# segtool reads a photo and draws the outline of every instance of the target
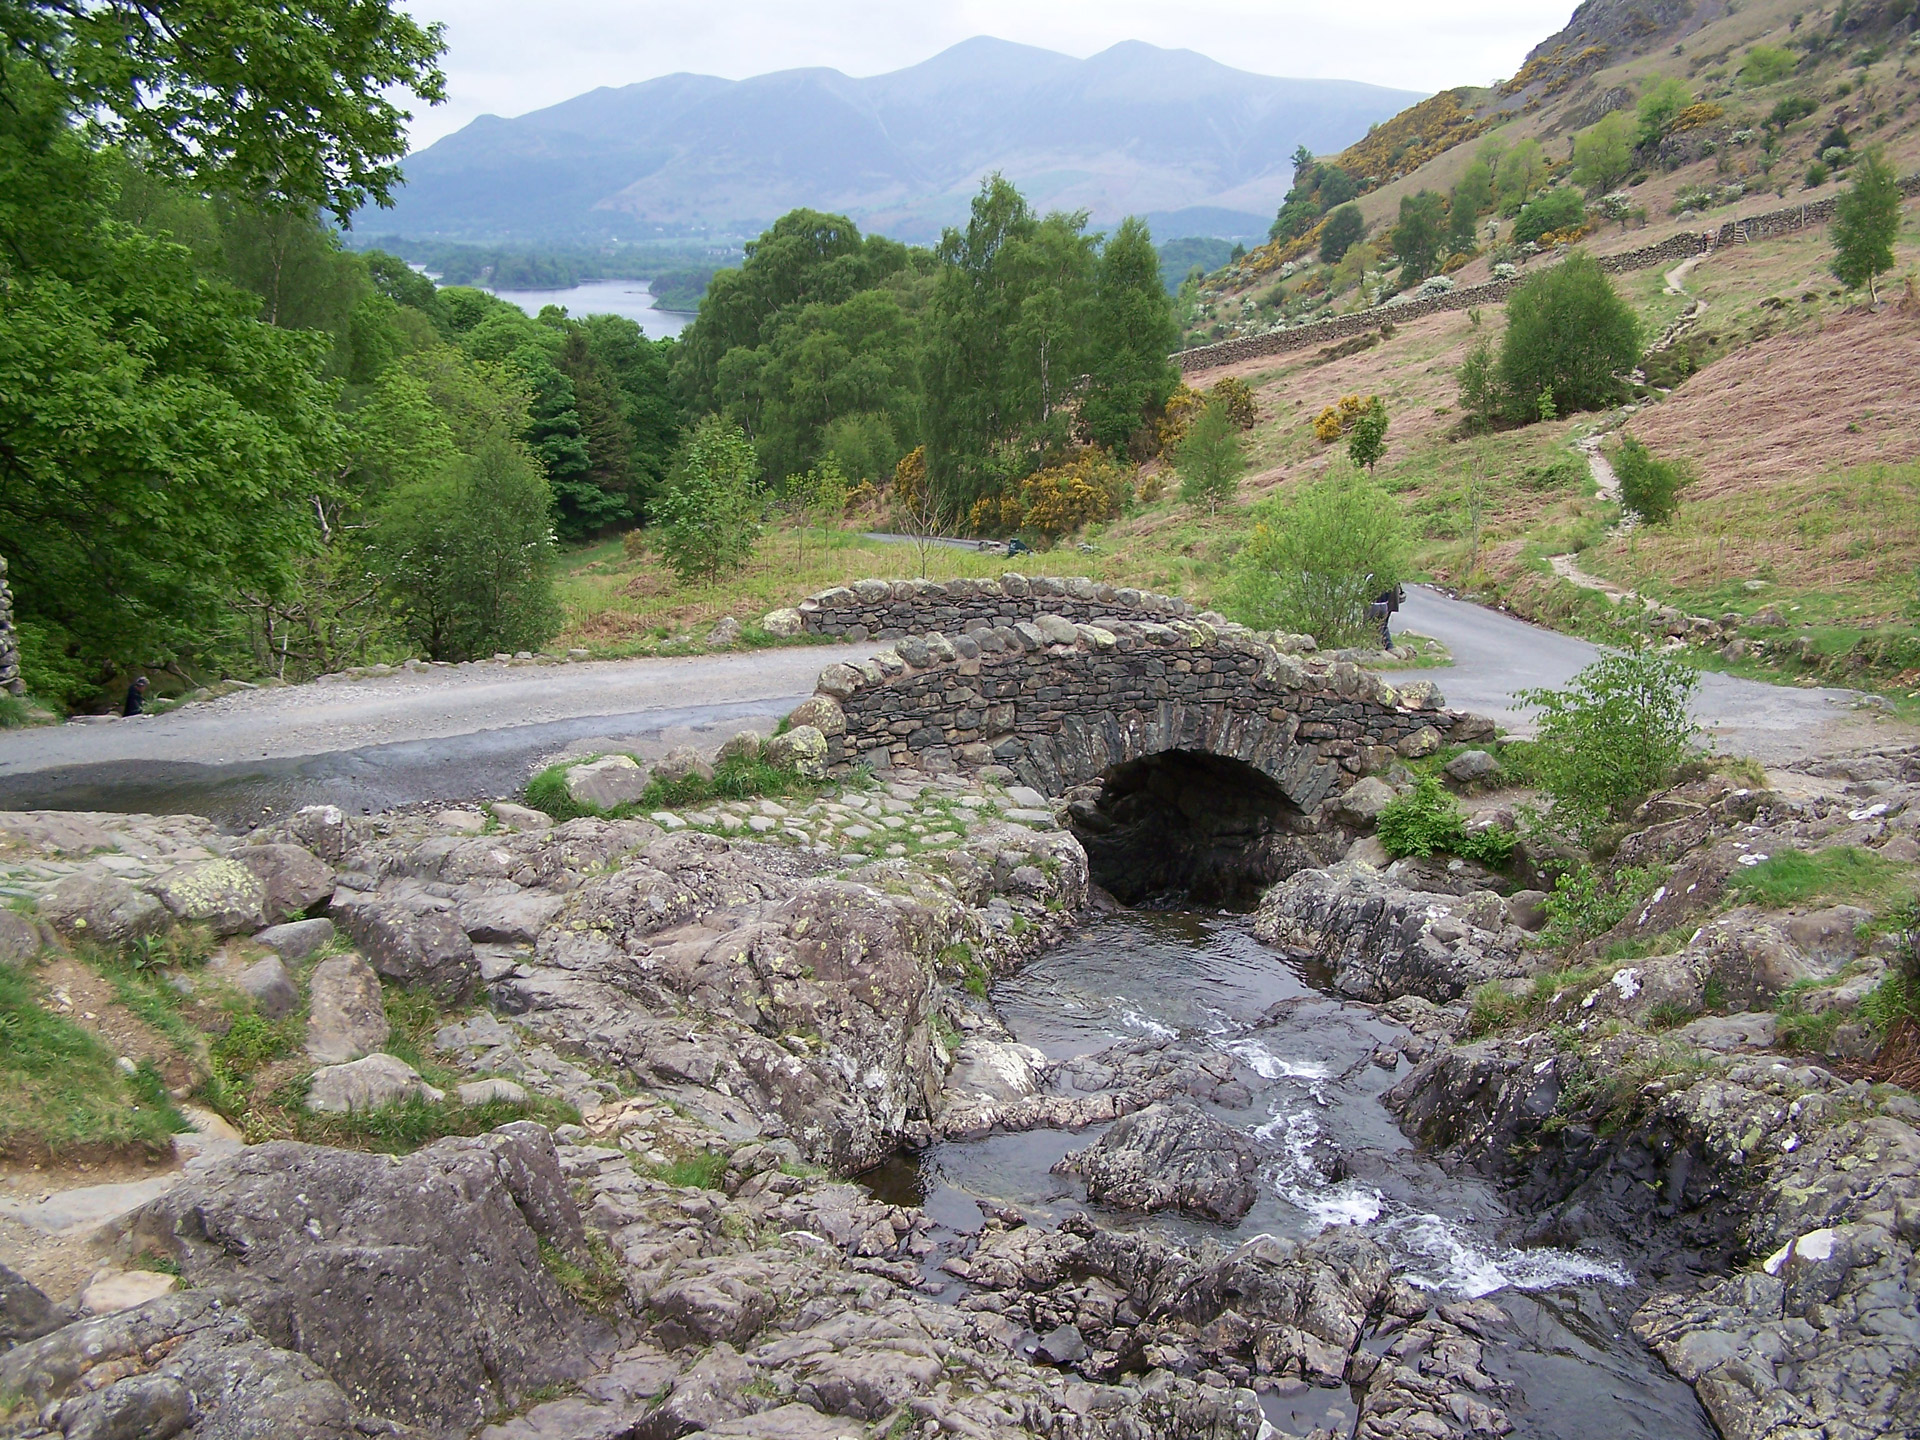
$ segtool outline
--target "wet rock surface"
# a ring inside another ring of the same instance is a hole
[[[1146,1211],[1173,1209],[1223,1222],[1237,1221],[1251,1209],[1255,1199],[1259,1154],[1242,1133],[1214,1119],[1193,1105],[1176,1102],[1151,1106],[1121,1118],[1092,1146],[1061,1161],[1054,1170],[1083,1176],[1091,1202],[1123,1210]]]

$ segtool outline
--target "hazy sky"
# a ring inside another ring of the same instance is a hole
[[[1566,24],[1575,0],[1372,0],[1364,6],[1295,0],[729,0],[538,0],[404,0],[416,18],[446,22],[450,101],[415,117],[415,146],[423,146],[486,113],[517,116],[603,85],[619,86],[682,70],[738,78],[794,67],[827,66],[858,76],[904,68],[972,35],[992,35],[1084,57],[1126,39],[1195,50],[1240,69],[1279,76],[1352,79],[1422,91],[1489,82],[1513,73],[1528,48]]]

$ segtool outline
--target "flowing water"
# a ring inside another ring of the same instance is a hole
[[[1209,1236],[1229,1245],[1261,1233],[1304,1239],[1332,1225],[1361,1224],[1389,1251],[1407,1280],[1446,1299],[1492,1295],[1513,1319],[1518,1342],[1489,1360],[1528,1397],[1513,1415],[1519,1434],[1544,1440],[1612,1440],[1643,1435],[1678,1440],[1715,1435],[1692,1393],[1633,1338],[1625,1323],[1641,1298],[1627,1257],[1515,1245],[1520,1220],[1486,1182],[1447,1173],[1405,1141],[1380,1097],[1408,1068],[1386,1069],[1373,1057],[1397,1051],[1408,1032],[1367,1009],[1331,996],[1323,981],[1255,941],[1244,915],[1127,912],[1100,920],[993,989],[993,1004],[1016,1038],[1058,1060],[1089,1054],[1132,1039],[1207,1045],[1232,1056],[1252,1102],[1240,1108],[1209,1106],[1216,1117],[1254,1136],[1266,1154],[1260,1199],[1238,1226],[1225,1227],[1164,1214],[1148,1217],[1094,1211],[1103,1225],[1145,1227],[1193,1242]],[[981,1224],[977,1199],[1016,1206],[1032,1218],[1054,1220],[1087,1207],[1078,1180],[1051,1174],[1054,1162],[1098,1138],[1090,1131],[1039,1131],[942,1144],[867,1177],[884,1199],[924,1205],[960,1249]],[[1344,1393],[1295,1388],[1262,1397],[1281,1434],[1303,1434],[1317,1424],[1350,1429],[1354,1409]]]

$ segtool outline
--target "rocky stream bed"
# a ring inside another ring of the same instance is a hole
[[[896,776],[783,803],[740,801],[560,825],[519,806],[352,817],[318,806],[241,836],[189,817],[0,814],[0,888],[29,903],[0,913],[3,962],[43,978],[73,946],[142,944],[198,926],[220,943],[178,986],[302,1026],[305,1106],[351,1117],[390,1104],[571,1104],[578,1123],[512,1122],[396,1155],[259,1137],[206,1116],[178,1147],[186,1161],[117,1196],[13,1188],[0,1208],[0,1436],[74,1439],[405,1436],[529,1440],[1183,1437],[1646,1436],[1797,1440],[1913,1435],[1919,1422],[1920,1102],[1866,1074],[1859,1005],[1902,960],[1901,941],[1865,913],[1756,911],[1728,889],[1747,855],[1853,848],[1894,867],[1920,860],[1920,764],[1887,752],[1761,788],[1709,775],[1650,803],[1621,853],[1666,868],[1660,893],[1572,958],[1539,945],[1537,896],[1474,866],[1381,860],[1353,807],[1332,804],[1298,831],[1311,865],[1268,891],[1257,913],[1122,910],[1091,886],[1080,841],[1007,775]],[[431,1067],[391,1055],[390,999],[435,1008]],[[1772,1050],[1781,994],[1798,1014],[1836,1012],[1825,1056]],[[98,1257],[85,1287],[49,1295],[31,1283],[55,1241]],[[1476,1039],[1489,981],[1513,1001]]]

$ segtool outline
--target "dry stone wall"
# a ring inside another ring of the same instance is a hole
[[[1320,346],[1425,315],[1505,302],[1525,276],[1464,287],[1405,303],[1385,305],[1276,332],[1225,341],[1176,353],[1172,358],[1183,373],[1193,373],[1249,359]],[[1683,231],[1654,244],[1627,252],[1598,258],[1602,271],[1614,274],[1677,263],[1726,245],[1760,240],[1831,221],[1837,205],[1832,197],[1818,202],[1793,206],[1724,223],[1715,231]],[[1910,198],[1920,194],[1920,174],[1901,181],[1902,194]]]
[[[21,673],[17,634],[14,623],[11,592],[8,582],[7,562],[0,556],[0,689],[16,695],[24,694],[25,686]]]
[[[1101,626],[1043,612],[1009,624],[977,619],[964,633],[907,636],[871,660],[823,670],[815,696],[792,714],[793,724],[816,727],[827,739],[827,768],[842,773],[857,765],[938,772],[1001,765],[1043,794],[1058,795],[1131,760],[1178,750],[1237,759],[1268,776],[1304,812],[1400,754],[1427,753],[1445,737],[1486,723],[1438,709],[1439,695],[1426,681],[1397,691],[1379,676],[1350,663],[1282,654],[1243,627],[1197,620],[1123,619]]]
[[[946,581],[866,579],[810,596],[793,609],[773,612],[761,622],[772,633],[805,633],[854,642],[936,632],[959,635],[976,625],[1007,625],[1046,612],[1081,623],[1098,624],[1136,620],[1167,621],[1194,617],[1194,606],[1182,599],[1098,582],[1085,578],[1032,577],[1010,572],[996,579],[961,579]]]

